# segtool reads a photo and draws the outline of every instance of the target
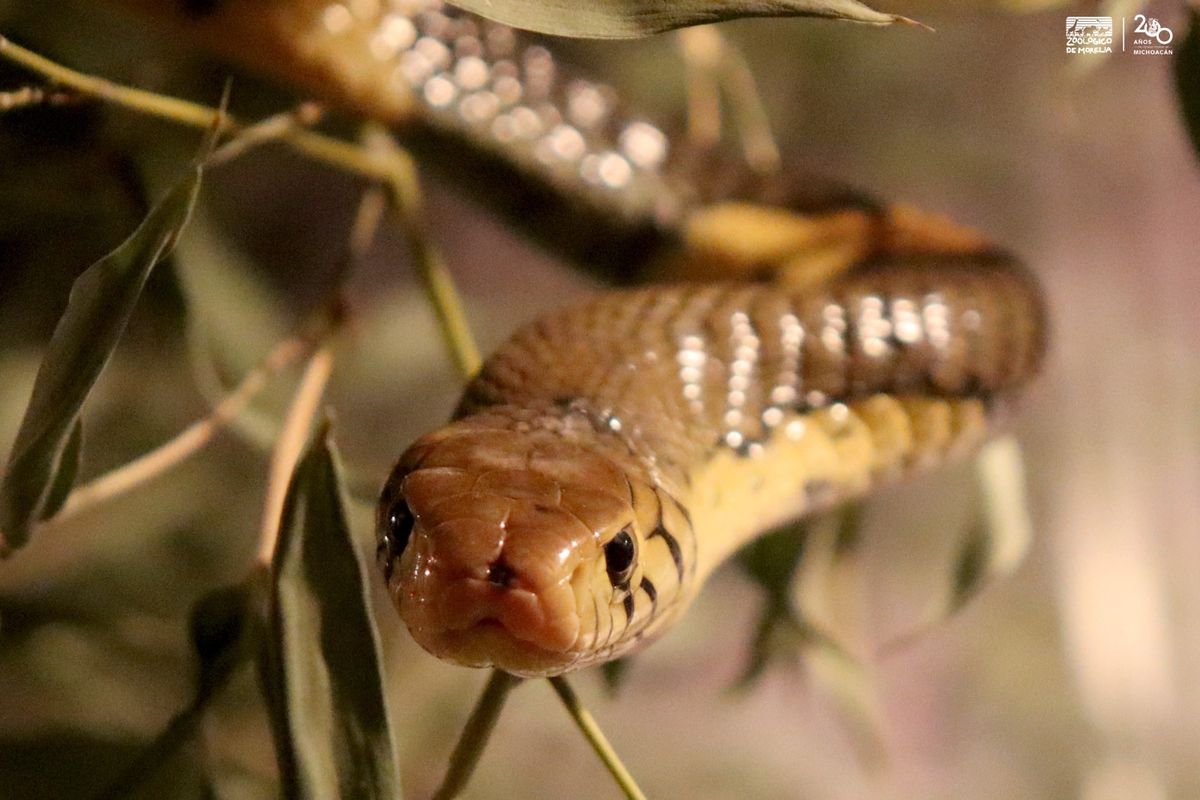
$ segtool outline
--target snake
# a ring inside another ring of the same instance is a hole
[[[401,455],[381,490],[376,513],[377,559],[390,595],[414,639],[431,654],[458,664],[528,676],[555,676],[627,656],[664,634],[680,618],[710,575],[738,549],[767,531],[971,454],[1009,419],[1043,365],[1049,317],[1038,281],[1018,259],[966,226],[790,169],[760,175],[722,151],[697,150],[625,106],[615,89],[571,70],[544,40],[429,0],[266,0],[262,4],[196,3],[183,26],[206,44],[336,103],[383,120],[420,161],[537,243],[600,276],[615,287],[524,326],[488,358],[465,390],[449,424],[418,439]],[[161,15],[163,5],[147,0],[120,1]]]

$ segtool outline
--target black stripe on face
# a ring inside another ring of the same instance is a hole
[[[647,539],[652,539],[657,536],[662,537],[668,547],[678,575],[678,580],[681,585],[684,581],[685,573],[685,568],[681,549],[677,540],[661,523],[653,530]]]
[[[624,610],[627,618],[627,625],[632,623],[634,610],[635,610],[635,601],[633,592],[628,592],[625,597],[623,603]]]
[[[652,618],[656,615],[657,609],[657,591],[655,586],[647,577],[643,577],[640,584],[641,590],[645,592],[651,601],[652,606],[650,616]]]
[[[690,533],[694,530],[691,515],[686,507],[676,498],[659,485],[655,494],[659,504],[658,519],[658,529],[655,533],[661,532],[666,539],[680,576],[680,581],[682,585],[685,573],[682,554],[677,541],[670,533],[666,531],[663,522],[665,516],[663,504],[663,497],[669,500],[684,520]],[[689,540],[692,561],[691,565],[694,570],[696,564],[697,550],[696,536],[690,535]]]

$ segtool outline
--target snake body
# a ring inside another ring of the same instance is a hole
[[[208,45],[306,86],[307,90],[389,122],[407,146],[528,236],[621,284],[663,278],[672,285],[616,290],[528,325],[491,356],[467,389],[452,422],[411,445],[388,478],[378,505],[379,559],[395,603],[416,640],[433,654],[468,666],[492,666],[523,676],[560,674],[627,654],[666,630],[726,556],[765,530],[974,450],[1038,371],[1045,345],[1045,311],[1036,282],[1020,264],[973,232],[934,217],[784,172],[764,178],[675,144],[659,127],[625,110],[612,88],[570,73],[547,48],[513,30],[426,0],[266,0],[211,4],[183,25]],[[157,0],[120,0],[152,14],[170,13]]]
[[[709,573],[737,548],[769,528],[972,451],[987,437],[996,417],[1037,371],[1043,348],[1043,312],[1037,289],[1023,270],[1004,258],[942,259],[924,257],[863,266],[817,289],[789,290],[768,284],[718,283],[609,292],[586,304],[545,317],[520,331],[491,357],[466,392],[453,423],[419,440],[405,453],[384,488],[379,508],[381,559],[394,598],[415,639],[434,654],[470,666],[492,665],[523,676],[558,674],[624,655],[657,635],[682,612]]]

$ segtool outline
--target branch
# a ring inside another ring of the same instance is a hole
[[[0,36],[0,57],[21,66],[55,84],[64,87],[84,96],[91,97],[135,111],[190,127],[205,129],[215,128],[220,133],[229,135],[241,132],[246,127],[227,114],[223,114],[216,108],[115,83],[67,68]],[[361,147],[342,140],[297,127],[291,127],[279,133],[279,141],[312,158],[376,181],[385,181],[389,178],[385,170],[371,154]]]
[[[62,509],[50,522],[65,520],[108,500],[134,489],[176,466],[206,446],[222,430],[227,427],[272,378],[310,352],[313,346],[312,337],[296,336],[279,343],[262,363],[245,376],[241,383],[204,418],[194,423],[173,439],[129,463],[115,469],[72,491]]]
[[[609,743],[590,712],[583,706],[565,678],[559,676],[548,679],[574,721],[615,780],[628,800],[646,800],[646,797]]]
[[[332,369],[333,359],[331,347],[327,342],[317,351],[309,362],[275,445],[271,460],[259,540],[258,563],[264,568],[269,568],[272,560],[289,483],[306,444]]]
[[[494,728],[509,693],[519,684],[521,679],[499,670],[494,670],[491,677],[470,716],[452,755],[446,776],[432,800],[451,800],[459,795],[466,786],[475,769]]]
[[[386,131],[373,125],[367,139],[386,175],[385,182],[391,205],[405,234],[413,262],[437,317],[443,338],[464,380],[469,380],[480,370],[481,358],[473,338],[461,300],[451,275],[427,231],[418,170],[411,156],[397,145]]]

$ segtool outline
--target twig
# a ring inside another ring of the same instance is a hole
[[[241,666],[247,662],[252,650],[248,639],[239,633],[238,638],[229,641],[221,653],[206,660],[203,653],[199,653],[201,664],[195,694],[190,703],[172,718],[165,729],[140,753],[138,757],[102,790],[95,800],[114,800],[133,796],[143,789],[146,782],[170,762],[171,758],[195,738],[207,710],[226,688]],[[193,643],[199,645],[194,638]]]
[[[343,290],[352,268],[364,258],[375,238],[384,213],[389,205],[386,191],[380,185],[371,185],[362,195],[351,227],[345,257],[336,271],[334,282],[338,293]]]
[[[49,90],[41,87],[29,86],[10,91],[0,92],[0,113],[39,105],[58,106],[73,104],[80,101],[80,95],[73,92]]]
[[[424,232],[423,212],[416,167],[411,158],[384,134],[390,144],[383,155],[376,151],[292,125],[268,129],[280,141],[317,160],[381,183],[386,186],[409,242],[413,258],[460,372],[466,377],[472,377],[480,365],[479,354],[471,336],[462,306],[446,266]],[[234,134],[247,130],[229,115],[223,115],[215,108],[114,83],[64,67],[0,36],[0,57],[16,63],[58,85],[143,113],[193,127],[214,128],[226,134]]]
[[[277,114],[241,129],[237,136],[223,145],[207,159],[207,165],[212,166],[224,164],[267,142],[282,140],[298,129],[310,127],[318,122],[323,112],[319,105],[312,103],[303,103],[297,108]]]
[[[245,128],[230,115],[222,115],[216,108],[115,83],[67,68],[0,36],[0,57],[17,64],[51,82],[87,96],[94,97],[145,114],[195,128],[207,129],[215,126],[223,134],[235,134]],[[301,128],[293,128],[280,132],[280,141],[313,158],[350,172],[378,181],[385,181],[388,177],[384,166],[363,148],[348,142]]]
[[[713,26],[699,26],[680,30],[678,34],[681,53],[683,57],[687,110],[687,144],[700,151],[711,150],[720,142],[722,122],[719,81],[716,76],[722,48],[721,36]]]
[[[472,336],[463,306],[452,278],[439,252],[430,239],[426,229],[418,171],[410,155],[396,145],[393,139],[383,130],[375,126],[368,137],[369,144],[386,171],[385,185],[389,193],[389,198],[408,241],[411,257],[437,316],[442,335],[462,376],[468,381],[478,372],[481,362],[480,354]]]
[[[753,73],[741,50],[727,41],[723,41],[722,54],[722,68],[719,74],[727,97],[734,114],[734,121],[738,130],[745,160],[752,170],[761,174],[770,174],[778,171],[783,163],[771,126],[770,121]]]
[[[495,669],[465,726],[451,757],[446,776],[432,800],[450,800],[458,796],[466,786],[477,765],[509,693],[520,682],[519,678]]]
[[[628,800],[646,800],[646,797],[609,743],[593,717],[581,703],[565,678],[558,676],[550,679],[551,684],[578,727],[615,780]]]
[[[269,567],[273,556],[289,482],[306,444],[332,369],[333,359],[330,343],[324,343],[309,361],[272,453],[259,540],[258,563],[265,568]]]
[[[733,119],[739,135],[745,161],[755,173],[770,174],[781,168],[781,157],[754,75],[740,49],[728,41],[715,26],[701,26],[679,32],[686,69],[688,116],[688,142],[700,149],[713,149],[719,142],[722,128],[721,99],[722,92],[733,113]]]
[[[209,415],[194,423],[173,439],[127,464],[117,468],[72,491],[62,509],[52,520],[57,523],[131,490],[157,477],[201,450],[222,430],[229,425],[254,397],[260,393],[270,379],[305,356],[313,347],[312,337],[296,336],[279,343],[262,363],[245,376],[241,383],[214,408]]]
[[[198,696],[184,709],[178,713],[148,747],[97,796],[94,800],[117,800],[131,796],[144,785],[146,779],[165,766],[167,761],[194,738],[210,702],[218,690],[224,686],[225,680],[221,686]]]

